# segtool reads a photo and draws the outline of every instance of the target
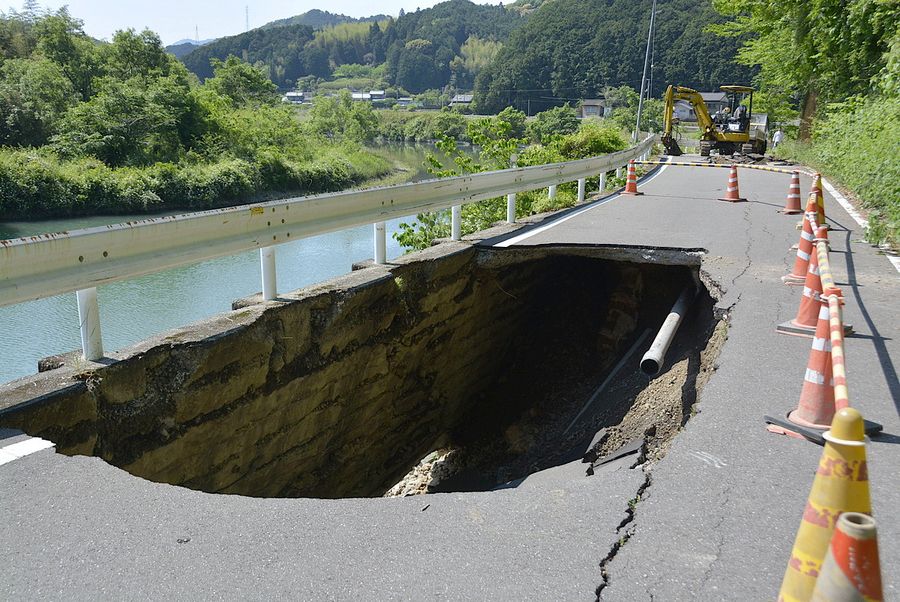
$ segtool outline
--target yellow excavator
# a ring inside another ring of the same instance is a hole
[[[725,85],[719,88],[726,94],[730,105],[712,116],[700,93],[690,88],[679,86],[669,85],[665,93],[663,145],[669,155],[680,156],[683,152],[673,134],[673,128],[677,120],[675,116],[675,102],[681,100],[689,102],[693,108],[701,134],[699,151],[702,156],[708,156],[712,150],[717,150],[720,155],[739,153],[747,154],[755,153],[764,154],[767,145],[766,124],[766,114],[753,115],[753,88],[736,85]]]

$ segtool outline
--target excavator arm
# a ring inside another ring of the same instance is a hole
[[[690,88],[679,86],[669,85],[664,96],[664,131],[661,139],[669,155],[679,156],[683,153],[672,134],[674,123],[674,105],[677,100],[684,100],[690,102],[698,119],[698,125],[704,133],[704,137],[715,137],[716,128],[700,93]]]

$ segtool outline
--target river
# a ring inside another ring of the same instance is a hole
[[[156,334],[230,310],[232,301],[261,291],[259,253],[252,251],[101,286],[98,291],[104,350],[114,351]],[[35,373],[39,358],[81,348],[75,293],[70,293],[34,301],[0,308],[2,340],[0,347],[0,383]],[[368,225],[300,240],[276,246],[277,281],[279,291],[288,291],[314,284],[350,271],[352,263],[373,257],[373,227]],[[0,239],[76,229],[142,219],[147,215],[118,215],[31,222],[0,222]],[[418,181],[429,177],[422,165],[428,146],[384,145],[376,151],[410,167],[409,180]],[[392,235],[406,217],[387,222],[387,258],[402,256],[403,251]]]

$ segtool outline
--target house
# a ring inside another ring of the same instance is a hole
[[[688,101],[683,100],[679,100],[674,103],[673,112],[675,118],[681,121],[697,121],[697,117],[692,106]]]
[[[371,94],[369,93],[355,92],[351,92],[351,97],[353,101],[371,101]]]
[[[452,106],[468,106],[472,104],[473,98],[473,94],[455,94],[451,99],[449,105]]]
[[[380,100],[384,100],[386,97],[384,90],[371,90],[369,93],[371,101]]]
[[[406,107],[411,105],[413,101],[414,100],[410,97],[398,97],[396,106],[401,107]]]
[[[302,104],[305,99],[305,93],[298,91],[290,91],[285,94],[282,99],[282,102],[294,104]]]
[[[608,116],[611,112],[611,108],[605,106],[605,99],[584,99],[580,102],[579,111],[579,118],[596,117],[603,117]]]
[[[724,108],[730,106],[730,102],[726,93],[720,91],[716,92],[700,92],[700,94],[707,107],[710,114],[712,115]]]

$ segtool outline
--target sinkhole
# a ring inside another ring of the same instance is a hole
[[[288,294],[275,303],[253,304],[122,351],[119,362],[72,377],[78,383],[0,412],[0,424],[51,437],[62,453],[94,455],[143,478],[210,492],[265,497],[366,497],[513,487],[529,474],[588,456],[602,456],[634,440],[644,441],[647,460],[659,456],[687,418],[723,339],[710,295],[698,279],[700,252],[600,247],[517,247],[441,246],[399,259],[396,265],[363,269],[336,280]],[[637,366],[676,299],[686,287],[698,292],[666,356],[659,376],[649,380]]]

